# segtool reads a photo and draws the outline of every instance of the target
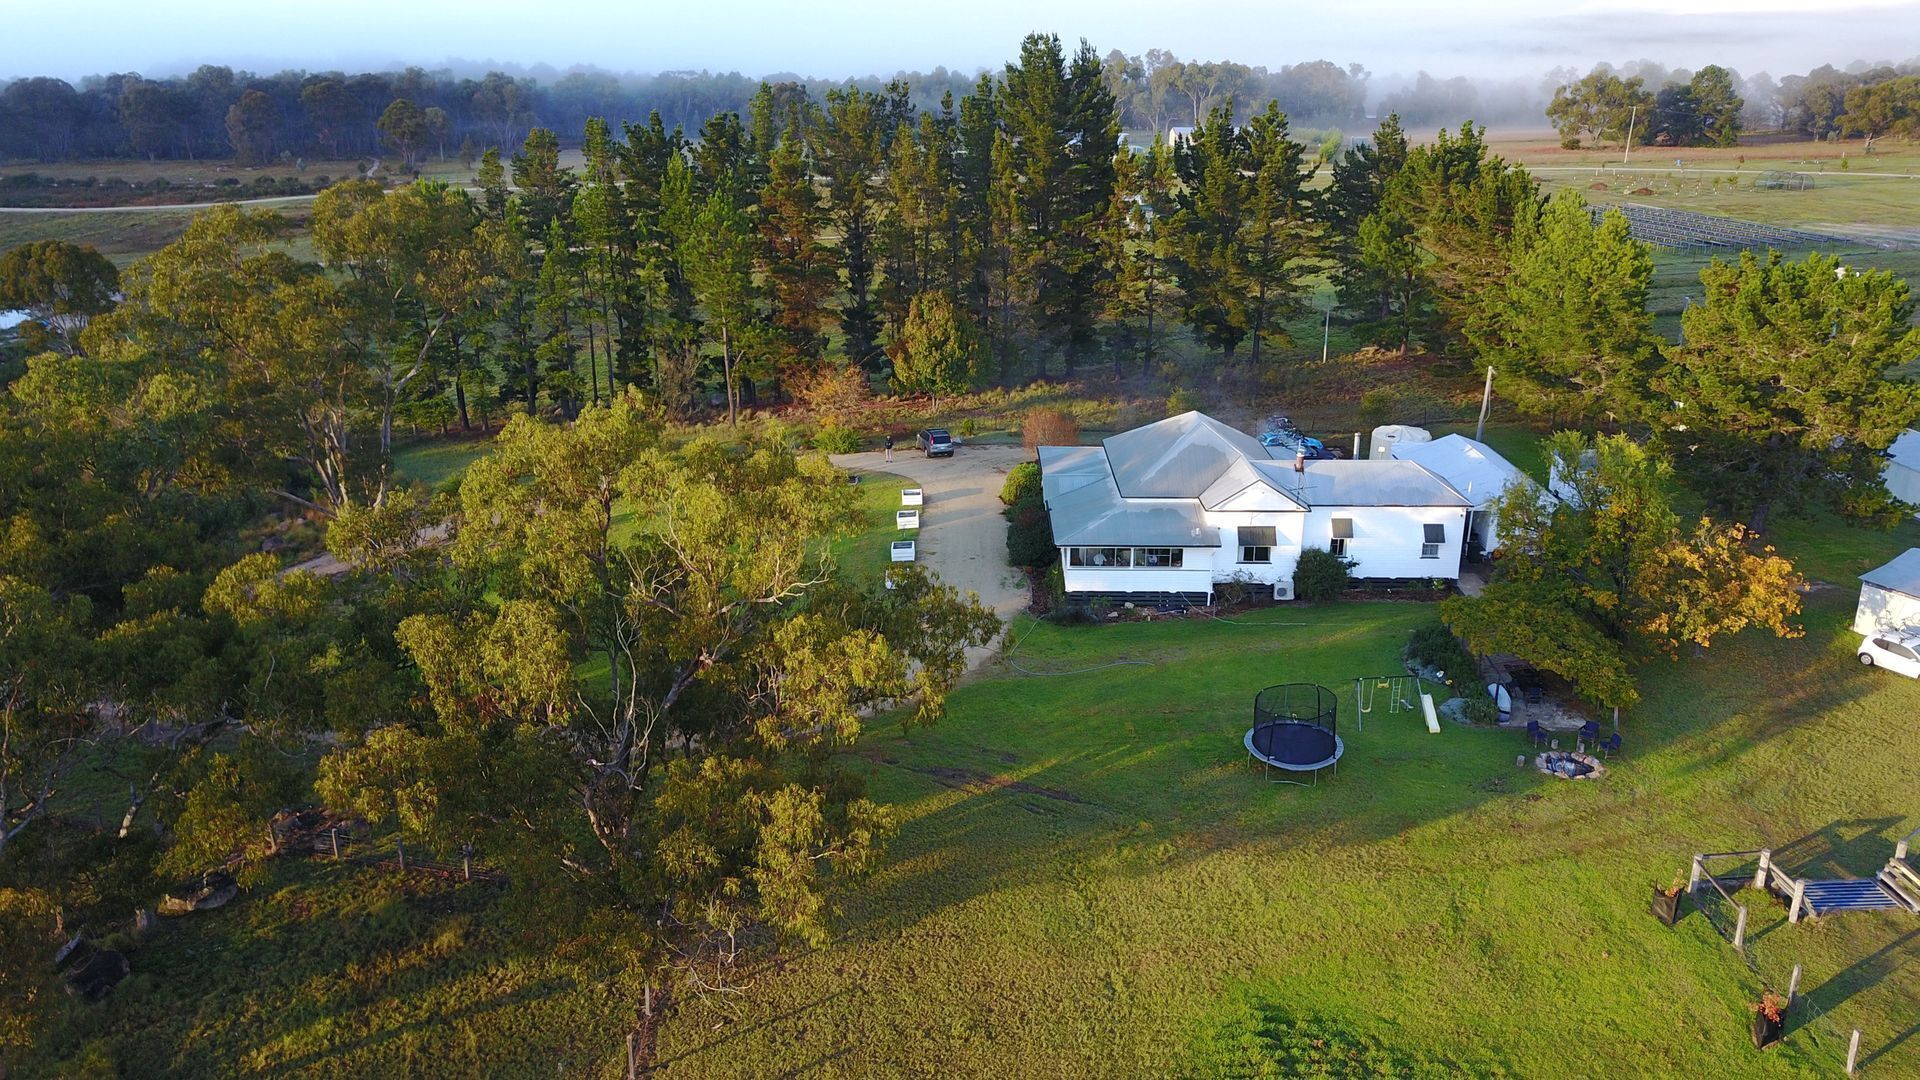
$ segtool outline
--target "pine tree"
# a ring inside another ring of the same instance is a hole
[[[1334,165],[1331,181],[1319,204],[1332,266],[1330,273],[1340,308],[1356,313],[1365,325],[1377,331],[1396,304],[1389,287],[1397,276],[1382,269],[1394,260],[1379,258],[1387,253],[1377,226],[1375,260],[1371,267],[1361,255],[1361,223],[1381,210],[1390,184],[1404,166],[1410,149],[1397,115],[1388,114],[1369,141],[1350,147]],[[1411,334],[1405,326],[1394,337],[1404,348]]]
[[[828,181],[831,218],[840,235],[839,251],[846,299],[840,318],[847,358],[873,371],[885,358],[879,347],[879,315],[873,294],[874,278],[875,210],[869,184],[882,163],[877,115],[878,96],[853,88],[831,90],[817,134],[816,158]]]
[[[1313,171],[1302,146],[1290,139],[1285,115],[1273,101],[1246,126],[1247,166],[1252,174],[1247,179],[1243,221],[1235,248],[1241,255],[1234,272],[1244,291],[1253,363],[1260,364],[1265,340],[1278,334],[1283,318],[1303,309],[1304,275],[1311,269],[1306,261],[1317,247],[1316,227],[1309,213],[1312,199],[1305,186]]]
[[[1685,343],[1665,349],[1666,364],[1655,378],[1651,425],[1709,505],[1742,515],[1754,532],[1764,531],[1775,507],[1824,506],[1848,517],[1890,526],[1907,512],[1892,501],[1882,481],[1885,449],[1920,413],[1920,384],[1888,378],[1889,372],[1920,354],[1920,330],[1912,325],[1915,305],[1907,283],[1886,270],[1855,270],[1824,254],[1790,262],[1776,252],[1764,257],[1744,252],[1737,263],[1716,261],[1700,273],[1704,296],[1681,316]]]
[[[821,358],[823,339],[820,329],[826,300],[834,284],[830,252],[819,242],[825,215],[796,131],[780,142],[771,154],[767,183],[760,197],[761,272],[771,294],[773,323],[781,370],[800,370],[811,366]]]
[[[1064,119],[1066,174],[1058,253],[1062,288],[1052,297],[1042,299],[1042,311],[1049,320],[1058,320],[1065,343],[1065,358],[1068,374],[1096,339],[1095,321],[1100,311],[1101,299],[1111,287],[1116,266],[1101,253],[1101,238],[1114,207],[1117,155],[1125,153],[1119,146],[1119,121],[1115,100],[1098,55],[1083,39],[1067,71],[1068,106]]]
[[[560,221],[556,218],[549,220],[545,229],[534,303],[540,329],[536,357],[545,374],[544,383],[556,406],[567,416],[576,415],[580,409],[586,386],[579,376],[575,321],[578,302],[577,285],[578,267]]]
[[[976,384],[984,369],[984,353],[977,332],[965,312],[943,292],[928,292],[914,298],[902,330],[893,347],[893,392],[903,393],[951,394],[965,392]]]
[[[740,380],[745,357],[760,336],[759,296],[753,280],[754,237],[749,217],[731,202],[728,183],[721,183],[708,196],[693,223],[682,259],[697,299],[705,313],[709,336],[719,350],[728,405],[728,424],[736,426],[741,397]]]
[[[1241,257],[1238,249],[1247,196],[1248,152],[1245,134],[1234,126],[1230,103],[1216,106],[1190,138],[1178,140],[1174,150],[1175,169],[1180,182],[1177,211],[1171,223],[1177,237],[1171,267],[1182,292],[1181,316],[1201,341],[1220,350],[1229,361],[1246,335],[1249,323],[1245,295],[1235,277]]]
[[[1625,217],[1611,210],[1597,223],[1579,192],[1563,190],[1543,207],[1524,206],[1516,223],[1511,255],[1512,271],[1502,288],[1501,316],[1495,338],[1484,345],[1481,355],[1500,369],[1507,392],[1525,409],[1546,415],[1621,423],[1644,412],[1645,381],[1657,347],[1647,302],[1654,268],[1649,247],[1631,237]]]

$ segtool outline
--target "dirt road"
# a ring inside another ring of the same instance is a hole
[[[1004,510],[998,498],[1008,469],[1030,456],[1019,446],[963,446],[950,458],[927,458],[912,449],[895,448],[893,462],[886,462],[880,452],[834,455],[831,461],[842,467],[891,472],[913,479],[926,493],[917,552],[918,560],[962,592],[972,591],[1005,622],[1025,607],[1028,600],[1026,576],[1006,563]],[[996,647],[969,650],[970,665],[976,668],[995,653]]]

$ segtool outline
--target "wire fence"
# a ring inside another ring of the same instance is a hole
[[[1901,1049],[1911,1032],[1863,1030],[1848,1014],[1854,983],[1875,978],[1876,956],[1841,972],[1809,973],[1804,966],[1806,950],[1797,947],[1786,904],[1767,885],[1791,887],[1792,877],[1773,865],[1767,852],[1751,851],[1696,855],[1688,891],[1690,902],[1729,946],[1749,974],[1755,1002],[1770,992],[1789,1000],[1783,1036],[1813,1051],[1831,1054],[1843,1062],[1847,1075],[1862,1075],[1889,1054],[1912,1057]],[[1886,1075],[1899,1075],[1910,1062],[1884,1062]]]

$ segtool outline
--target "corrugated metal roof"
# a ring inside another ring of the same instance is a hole
[[[1206,525],[1197,503],[1188,500],[1156,503],[1130,502],[1122,498],[1114,484],[1103,447],[1040,447],[1039,451],[1043,481],[1043,494],[1050,515],[1056,546],[1152,546],[1219,547],[1219,530]]]
[[[1296,472],[1293,463],[1255,462],[1253,466],[1269,483],[1307,506],[1368,506],[1467,507],[1471,504],[1442,479],[1417,463],[1388,458],[1360,460],[1311,460],[1304,462],[1304,471]]]
[[[1910,469],[1920,470],[1920,430],[1907,429],[1890,446],[1889,455],[1893,462]]]
[[[1483,507],[1495,502],[1510,483],[1517,482],[1533,484],[1529,478],[1489,446],[1458,434],[1451,434],[1430,442],[1404,442],[1393,445],[1389,451],[1393,459],[1418,463],[1439,477],[1476,507]]]
[[[1884,565],[1861,575],[1860,580],[1867,584],[1920,598],[1920,548],[1911,548]]]
[[[1240,460],[1267,460],[1269,451],[1255,438],[1194,410],[1106,438],[1103,444],[1118,491],[1130,498],[1196,498]]]
[[[1306,509],[1304,504],[1274,487],[1246,459],[1239,459],[1199,495],[1199,501],[1207,510],[1256,511],[1298,511]]]

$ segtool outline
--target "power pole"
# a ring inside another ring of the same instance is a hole
[[[1623,166],[1630,163],[1630,156],[1633,131],[1637,117],[1637,105],[1632,105],[1630,109],[1630,120],[1623,149]]]
[[[1494,371],[1494,367],[1489,364],[1483,391],[1483,400],[1476,429],[1475,441],[1483,441],[1484,428],[1490,407],[1490,400]]]
[[[1323,364],[1328,360],[1330,337],[1330,321],[1332,308],[1331,303],[1325,314],[1325,319],[1323,325]]]

